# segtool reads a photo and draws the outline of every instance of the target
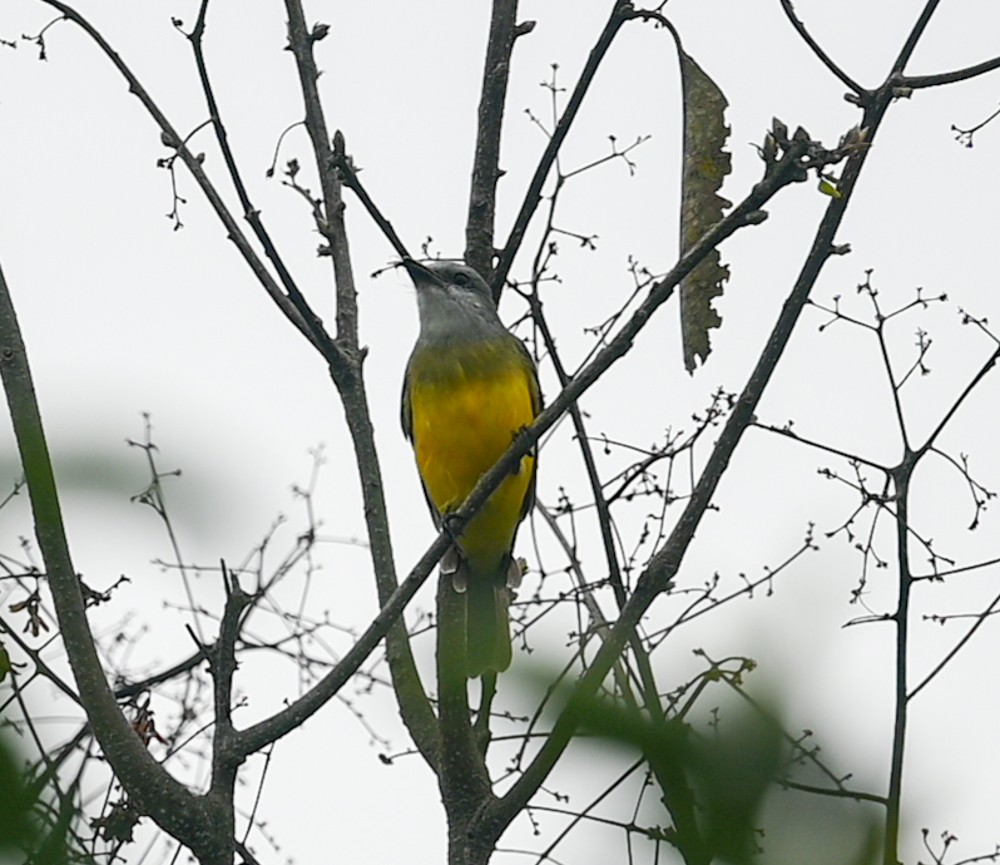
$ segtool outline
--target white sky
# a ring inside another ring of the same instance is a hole
[[[281,511],[292,518],[281,543],[290,544],[303,523],[289,486],[308,480],[311,448],[327,445],[316,505],[328,536],[364,538],[364,524],[346,430],[323,363],[266,298],[182,167],[183,230],[171,231],[169,178],[154,162],[166,154],[156,129],[113,68],[79,30],[63,23],[47,31],[49,62],[40,64],[31,45],[0,49],[0,258],[21,319],[57,472],[64,480],[104,472],[100,496],[77,485],[64,498],[75,565],[96,587],[128,574],[115,614],[134,608],[155,624],[136,652],[152,666],[190,650],[183,617],[159,609],[182,598],[175,579],[149,563],[170,553],[152,514],[127,500],[144,484],[143,461],[122,442],[142,436],[141,412],[151,412],[163,467],[184,469],[167,490],[185,554],[193,562],[240,561]],[[834,766],[881,791],[888,765],[891,706],[890,629],[882,625],[839,628],[864,610],[847,605],[861,558],[839,539],[825,538],[855,507],[846,490],[818,477],[816,467],[846,465],[753,430],[742,444],[681,572],[686,585],[776,565],[795,549],[812,519],[822,548],[775,582],[776,596],[740,603],[665,647],[657,665],[666,687],[697,669],[689,649],[757,656],[768,681],[782,680],[790,729],[813,728]],[[858,315],[866,311],[853,289],[870,267],[886,308],[907,302],[915,285],[950,302],[901,320],[893,334],[900,361],[909,360],[916,327],[932,332],[931,375],[907,385],[907,412],[920,440],[994,346],[958,321],[957,307],[1000,321],[995,275],[1000,125],[985,128],[970,151],[954,143],[950,125],[973,126],[997,106],[997,74],[898,102],[888,113],[839,238],[855,251],[828,264],[813,296],[820,303],[839,293]],[[412,251],[429,234],[442,256],[460,255],[489,3],[307,3],[307,17],[332,24],[317,51],[329,128],[343,130],[367,186]],[[592,344],[581,328],[601,322],[629,293],[628,254],[656,272],[670,268],[676,253],[680,121],[675,54],[666,33],[630,24],[610,53],[563,152],[566,170],[605,155],[609,133],[622,145],[645,133],[634,179],[615,161],[568,186],[559,225],[600,238],[596,254],[565,238],[546,306],[568,366],[574,368]],[[381,766],[366,733],[343,707],[333,703],[299,734],[278,745],[261,806],[281,853],[252,836],[262,859],[441,862],[446,833],[434,779],[416,757]],[[675,302],[660,311],[631,356],[584,399],[592,432],[646,447],[669,426],[687,428],[718,385],[738,391],[780,309],[826,203],[811,180],[779,196],[765,225],[739,233],[722,251],[732,270],[711,361],[691,380],[682,369]],[[668,6],[689,51],[727,94],[734,170],[722,192],[739,201],[761,172],[754,149],[774,115],[832,146],[860,115],[783,20],[777,0],[676,0]],[[280,131],[303,115],[280,3],[213,2],[205,48],[231,141],[258,206],[307,296],[326,321],[331,319],[331,281],[302,199],[264,176]],[[988,622],[952,667],[913,705],[904,859],[921,856],[919,827],[958,834],[963,857],[990,851],[997,840],[996,626]],[[841,324],[820,336],[816,310],[808,311],[759,410],[760,418],[885,462],[898,456],[890,403],[873,344]],[[359,288],[368,385],[400,570],[405,573],[433,537],[411,458],[398,426],[398,386],[417,324],[411,287],[401,273],[367,276],[390,261],[391,249],[348,194],[348,220]],[[503,153],[497,241],[503,240],[545,139],[523,111],[550,118],[543,81],[557,61],[561,84],[572,86],[611,4],[594,0],[523,1],[521,15],[539,25],[516,45]],[[79,7],[114,45],[181,131],[207,118],[188,45],[170,24],[171,15],[193,24],[197,2],[81,0]],[[895,56],[922,3],[800,0],[796,10],[828,51],[862,84],[876,85]],[[940,552],[968,563],[996,555],[996,508],[970,536],[971,505],[959,476],[930,463],[918,476],[914,519]],[[926,74],[977,62],[1000,53],[1000,5],[979,0],[943,0],[909,71]],[[921,614],[981,611],[995,593],[996,571],[984,571],[915,592],[913,676],[918,681],[969,624],[920,625]],[[363,548],[326,545],[312,612],[360,628],[376,609]],[[941,442],[953,453],[971,453],[977,479],[1000,487],[1000,458],[994,445],[998,381],[986,380]],[[560,430],[543,452],[540,500],[554,504],[561,486],[583,501],[587,486],[568,430]],[[243,681],[254,716],[295,693],[294,673],[285,667]],[[40,1],[8,0],[0,11],[0,39],[36,32],[53,17]],[[394,752],[408,747],[389,700],[383,695],[356,703]],[[0,513],[0,552],[30,530],[25,501]],[[18,472],[7,414],[0,418],[0,498]],[[215,143],[205,129],[191,143],[233,206]],[[867,602],[880,613],[895,600],[893,568],[875,573]],[[596,758],[554,780],[598,789],[607,780]],[[583,516],[583,560],[600,571],[597,535]],[[302,130],[289,134],[281,153],[310,165]],[[634,542],[647,502],[621,514],[624,536]],[[527,822],[518,824],[502,846],[537,846]],[[521,312],[510,298],[500,308],[509,320]],[[587,849],[567,861],[605,861]],[[523,253],[513,274],[526,276],[529,257]],[[417,653],[429,672],[430,640]],[[562,633],[544,638],[562,652]]]

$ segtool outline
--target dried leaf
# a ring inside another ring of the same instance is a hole
[[[132,806],[130,802],[124,800],[112,803],[103,815],[90,821],[90,825],[107,841],[116,841],[122,844],[133,842],[133,830],[142,817]]]
[[[41,599],[37,592],[33,592],[28,598],[10,605],[9,610],[13,613],[26,612],[28,620],[22,632],[30,632],[35,638],[43,631],[50,631],[49,625],[42,619],[40,607]]]
[[[718,194],[725,176],[731,172],[731,156],[724,148],[729,134],[723,115],[728,103],[720,89],[688,54],[679,48],[684,108],[684,142],[680,229],[681,233],[681,254],[686,253],[723,215],[723,211],[732,204]],[[711,350],[709,330],[721,326],[721,319],[711,302],[723,293],[723,284],[729,277],[728,266],[720,264],[719,252],[713,250],[680,284],[680,300],[684,359],[687,370],[693,374],[698,357],[703,363]]]

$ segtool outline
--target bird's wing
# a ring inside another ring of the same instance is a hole
[[[410,370],[412,359],[411,355],[404,377],[401,399],[401,425],[405,438],[413,443],[412,407],[410,383],[411,379]],[[441,526],[441,515],[430,496],[421,476],[421,486],[435,526],[439,530]]]
[[[401,403],[400,418],[402,430],[406,439],[412,442],[413,438],[412,421],[412,409],[410,387],[412,355],[405,370],[401,398]]]
[[[528,374],[533,418],[537,416],[543,409],[543,400],[539,383],[536,364],[524,343],[519,339],[515,338],[521,356]],[[520,519],[523,520],[530,512],[534,506],[537,472],[538,450],[536,445],[531,452],[534,459],[532,466],[531,480],[522,505]]]

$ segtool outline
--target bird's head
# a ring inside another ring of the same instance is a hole
[[[433,261],[423,263],[410,259],[404,259],[403,264],[417,288],[418,298],[430,296],[439,301],[450,301],[460,304],[464,307],[471,305],[492,310],[496,308],[490,287],[475,270],[462,262],[445,260]]]

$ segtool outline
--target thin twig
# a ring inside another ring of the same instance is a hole
[[[319,319],[301,293],[264,225],[260,211],[252,203],[228,140],[228,134],[222,119],[208,72],[204,54],[203,40],[209,0],[202,0],[196,24],[188,38],[192,46],[199,77],[214,130],[231,180],[238,197],[246,219],[275,269],[288,297],[312,332],[317,342],[322,343],[326,337]]]
[[[911,700],[938,675],[951,660],[969,641],[975,633],[1000,604],[1000,594],[998,594],[984,612],[978,615],[976,621],[969,630],[945,656],[907,696],[907,700]]]
[[[359,345],[357,298],[341,193],[341,184],[318,90],[319,73],[313,53],[315,43],[327,33],[321,24],[308,30],[301,0],[285,0],[289,29],[289,46],[294,56],[305,107],[306,122],[323,193],[326,230],[335,278],[337,334],[335,342],[347,361],[344,365],[330,365],[330,372],[339,391],[355,452],[377,591],[382,609],[394,608],[397,620],[384,625],[388,659],[400,712],[411,736],[430,766],[435,767],[441,750],[436,720],[415,664],[405,624],[399,615],[403,605],[393,606],[402,588],[397,579],[380,465],[362,371],[364,351]],[[413,590],[425,579],[436,559],[419,575],[414,581]],[[438,559],[444,551],[443,543],[436,545]],[[334,691],[324,691],[324,702]],[[355,670],[363,658],[356,658]],[[373,633],[374,622],[367,633]]]
[[[127,721],[109,687],[97,653],[79,581],[69,553],[59,499],[25,349],[5,278],[0,268],[0,370],[31,501],[36,534],[41,549],[63,641],[81,699],[97,739],[116,774],[135,801],[165,830],[195,851],[213,855],[218,816],[214,807],[200,807],[195,796],[156,762]]]
[[[866,89],[856,82],[833,61],[810,34],[803,23],[796,14],[791,0],[780,0],[781,7],[789,21],[799,35],[828,70],[852,91],[859,96],[863,96],[867,93]]]
[[[494,296],[498,296],[500,290],[509,273],[532,217],[541,199],[542,189],[564,141],[606,53],[622,25],[628,20],[632,12],[632,4],[626,0],[614,0],[612,12],[588,58],[587,62],[535,170],[507,240],[500,253],[492,282]]]
[[[40,0],[56,9],[87,33],[128,82],[130,91],[138,98],[180,156],[227,231],[227,235],[233,242],[261,285],[286,317],[324,356],[331,365],[342,361],[339,353],[325,334],[318,337],[315,324],[310,325],[276,282],[252,247],[231,213],[205,172],[198,157],[182,144],[183,138],[176,130],[139,81],[137,77],[102,35],[77,11],[60,0]]]

